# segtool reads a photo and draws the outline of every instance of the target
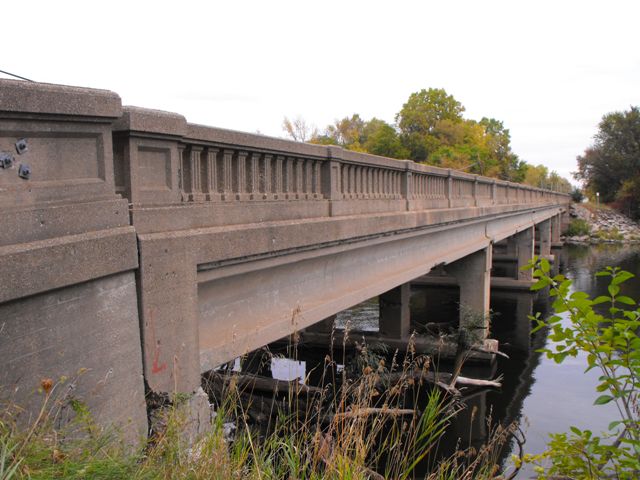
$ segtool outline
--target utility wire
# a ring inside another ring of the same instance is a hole
[[[34,81],[24,77],[11,73],[6,71],[0,70],[0,73],[2,73],[16,78],[31,82],[35,82]]]

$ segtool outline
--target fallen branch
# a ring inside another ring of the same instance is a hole
[[[461,376],[458,376],[455,381],[456,385],[467,385],[483,387],[488,387],[501,388],[502,386],[501,382],[494,380],[475,379]]]
[[[442,373],[436,374],[430,371],[428,372],[419,371],[417,372],[400,372],[381,375],[381,378],[393,382],[397,382],[410,379],[414,381],[425,381],[439,386],[450,393],[459,393],[455,388],[450,385],[452,374],[448,373]],[[502,388],[501,377],[493,380],[477,379],[461,376],[457,376],[453,384],[457,385],[487,387]]]

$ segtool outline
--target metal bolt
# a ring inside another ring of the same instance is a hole
[[[17,153],[20,155],[24,154],[28,150],[27,139],[23,138],[16,141],[15,146]]]
[[[23,179],[28,180],[30,177],[31,173],[31,169],[29,165],[25,164],[20,164],[18,172],[18,176]]]
[[[11,168],[12,167],[14,158],[12,154],[8,152],[0,152],[0,168],[7,169]]]

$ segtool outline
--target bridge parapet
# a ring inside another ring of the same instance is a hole
[[[187,123],[184,117],[176,114],[125,106],[124,114],[114,127],[114,153],[116,190],[130,199],[143,231],[162,231],[161,223],[153,227],[142,219],[154,207],[190,205],[203,212],[216,206],[225,205],[225,214],[218,208],[215,215],[200,215],[202,221],[183,222],[185,228],[322,217],[453,208],[484,207],[524,204],[537,205],[557,203],[565,195],[550,191],[467,173],[346,150],[340,147],[309,144]],[[278,209],[267,206],[275,202],[279,203]],[[176,229],[176,223],[171,223],[171,229]]]

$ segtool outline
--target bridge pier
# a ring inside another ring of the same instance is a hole
[[[460,290],[460,321],[459,325],[461,329],[468,329],[474,341],[484,341],[488,336],[490,305],[490,296],[492,247],[489,246],[452,263],[446,267],[447,272],[455,278]],[[478,326],[478,319],[482,320]]]
[[[397,339],[408,339],[410,335],[410,283],[405,283],[384,293],[379,296],[379,331],[382,336]]]
[[[539,238],[539,253],[541,257],[549,257],[551,254],[551,220],[549,219],[540,223],[538,227],[540,237]]]
[[[530,227],[514,235],[512,238],[516,248],[517,265],[516,278],[518,280],[528,281],[532,280],[532,270],[520,270],[523,266],[530,262],[534,255],[534,245],[535,227]]]

